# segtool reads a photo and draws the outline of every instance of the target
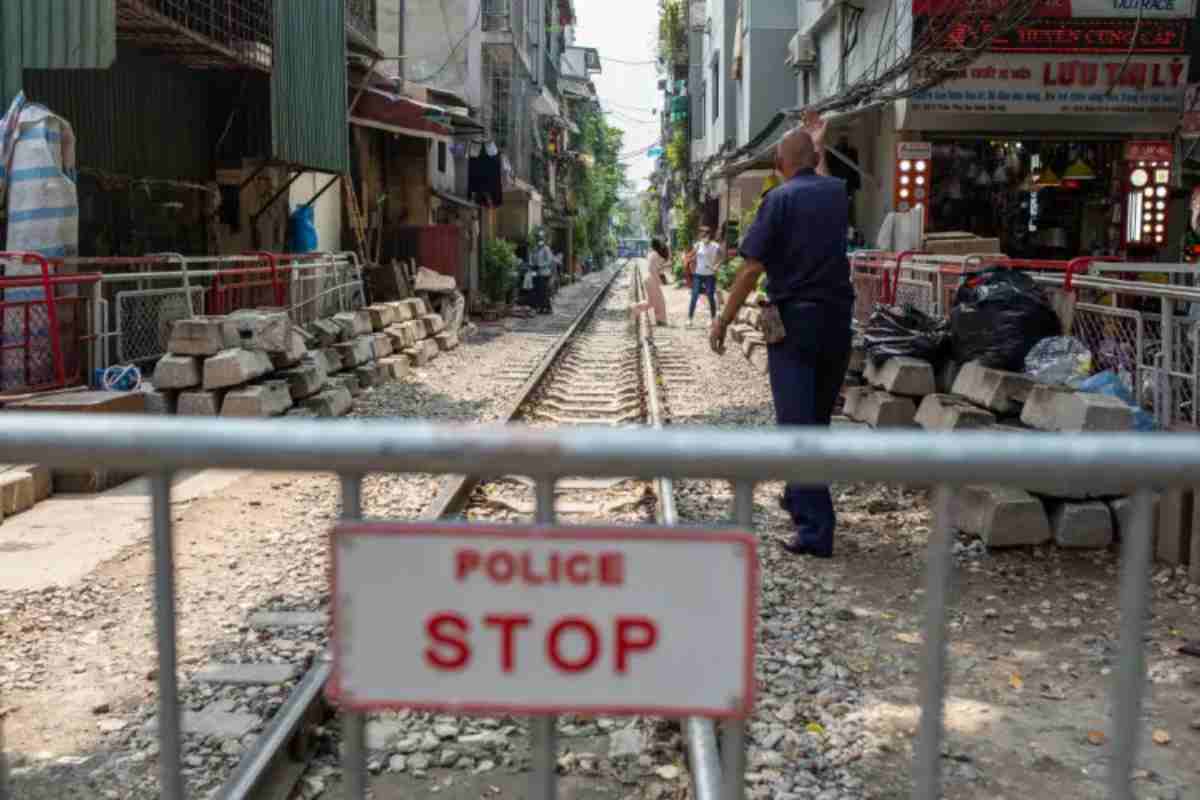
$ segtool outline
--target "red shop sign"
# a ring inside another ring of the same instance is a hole
[[[1130,141],[1125,143],[1124,152],[1124,158],[1128,161],[1165,161],[1169,162],[1173,159],[1174,153],[1171,141]]]

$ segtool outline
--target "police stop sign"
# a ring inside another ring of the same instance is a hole
[[[428,523],[366,523],[341,525],[333,534],[333,603],[334,677],[329,691],[340,705],[355,710],[414,708],[481,713],[591,713],[734,717],[747,715],[752,707],[757,578],[755,539],[745,534],[656,528],[628,529],[530,528]]]

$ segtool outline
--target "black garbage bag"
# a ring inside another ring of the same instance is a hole
[[[892,307],[878,305],[874,309],[864,335],[867,354],[876,366],[880,366],[888,359],[894,357],[909,357],[921,359],[936,365],[946,354],[950,338],[948,325],[946,321],[933,318],[911,305]]]
[[[964,277],[956,293],[955,303],[950,316],[951,340],[955,360],[961,363],[976,360],[988,367],[1017,372],[1023,371],[1026,354],[1042,339],[1061,335],[1061,324],[1046,295],[1026,273],[996,267]]]

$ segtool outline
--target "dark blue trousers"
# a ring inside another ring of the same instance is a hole
[[[840,304],[790,302],[779,306],[787,335],[783,341],[768,347],[769,375],[778,425],[783,426],[828,426],[849,363],[851,348],[851,309]],[[783,502],[796,524],[799,545],[825,554],[832,553],[836,516],[828,486],[807,486],[787,484]]]

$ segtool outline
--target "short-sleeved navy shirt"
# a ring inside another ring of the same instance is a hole
[[[765,197],[755,220],[748,230],[740,246],[740,253],[743,257],[760,261],[766,268],[768,296],[775,303],[794,301],[835,303],[839,305],[851,305],[854,298],[847,257],[848,197],[844,180],[817,175],[811,170],[804,170],[769,192]]]

